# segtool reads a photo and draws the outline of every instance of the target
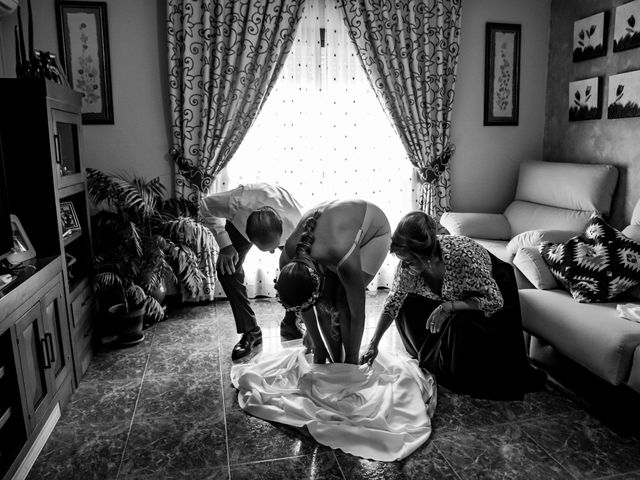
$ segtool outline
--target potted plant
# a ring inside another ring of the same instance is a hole
[[[140,325],[130,331],[120,330],[121,343],[130,344],[143,340],[142,325],[145,318],[155,322],[164,318],[165,312],[157,297],[165,285],[176,283],[191,295],[196,295],[201,287],[203,278],[194,249],[200,242],[213,249],[213,237],[210,231],[194,218],[196,208],[187,201],[164,198],[165,188],[157,177],[149,181],[139,176],[129,177],[125,174],[107,174],[92,168],[87,170],[88,195],[99,210],[93,217],[95,244],[94,273],[94,284],[100,305],[119,321],[121,327],[130,322]]]

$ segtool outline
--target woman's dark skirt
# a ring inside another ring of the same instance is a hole
[[[395,321],[401,338],[409,354],[418,359],[420,366],[435,375],[438,383],[455,392],[481,398],[507,400],[522,399],[528,385],[531,371],[525,351],[518,291],[512,266],[492,256],[492,274],[504,298],[504,308],[489,317],[478,311],[458,311],[445,321],[439,333],[431,333],[426,330],[426,322],[431,312],[442,302],[411,294],[407,297]]]

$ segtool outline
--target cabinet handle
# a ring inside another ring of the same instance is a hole
[[[51,368],[51,362],[49,356],[47,341],[44,337],[40,340],[41,344],[44,363],[44,368],[47,369]]]
[[[55,355],[54,351],[52,334],[50,333],[45,333],[45,339],[47,340],[48,346],[48,350],[50,354],[50,362],[55,362]]]
[[[55,133],[54,138],[55,151],[56,159],[56,163],[60,164],[61,162],[61,155],[60,144],[59,135]]]

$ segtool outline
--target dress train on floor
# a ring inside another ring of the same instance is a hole
[[[431,420],[437,404],[436,386],[434,377],[419,367],[417,361],[402,353],[389,353],[381,351],[371,367],[339,363],[321,365],[313,364],[310,355],[305,355],[305,348],[298,343],[281,351],[259,354],[247,363],[234,365],[231,370],[231,381],[238,390],[238,400],[242,409],[256,417],[297,427],[306,427],[313,438],[320,443],[363,458],[384,461],[400,460],[408,456],[427,440],[431,433]]]

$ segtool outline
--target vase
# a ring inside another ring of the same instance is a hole
[[[125,304],[118,304],[108,308],[112,317],[118,324],[118,343],[123,346],[128,346],[137,344],[143,341],[145,337],[143,331],[143,320],[144,316],[143,309],[139,308],[128,312]]]

